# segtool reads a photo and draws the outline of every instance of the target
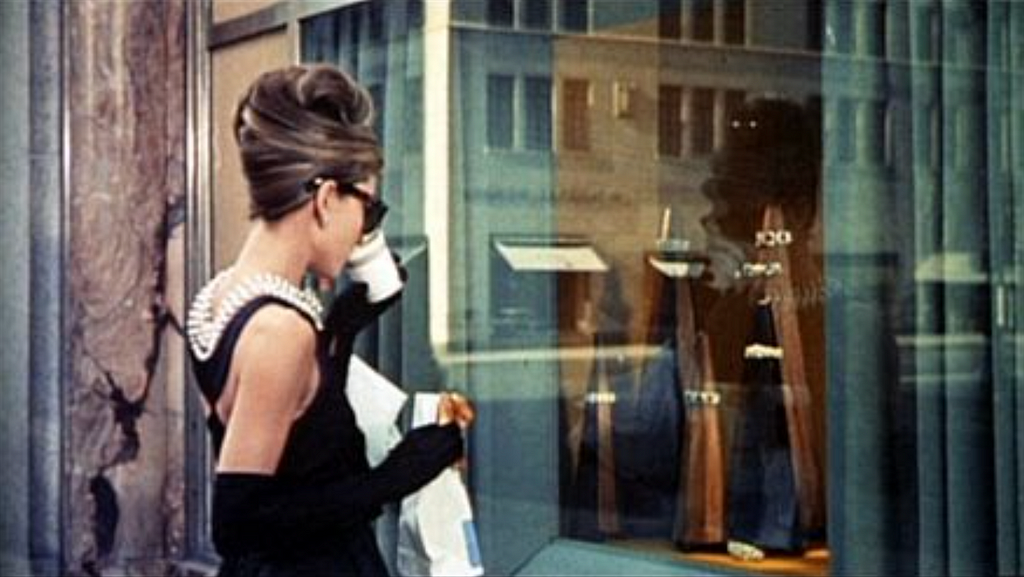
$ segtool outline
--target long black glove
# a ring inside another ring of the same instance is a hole
[[[332,337],[341,341],[350,340],[361,330],[372,323],[400,299],[403,291],[402,290],[382,301],[374,303],[369,302],[368,295],[368,284],[361,282],[353,282],[339,294],[332,303],[325,322],[325,328]],[[391,253],[399,271],[399,275],[403,283],[407,282],[408,274],[397,254]]]
[[[275,552],[299,552],[336,544],[346,531],[365,524],[378,515],[382,505],[399,499],[421,488],[462,456],[463,444],[459,427],[453,423],[444,426],[430,425],[411,430],[380,465],[364,474],[310,485],[287,484],[273,475],[242,473],[217,473],[212,512],[213,539],[217,552],[224,556],[250,551]]]

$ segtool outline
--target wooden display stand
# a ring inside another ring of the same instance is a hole
[[[656,310],[665,300],[665,292],[670,289],[674,297],[672,307],[675,353],[678,358],[680,397],[683,401],[685,424],[680,431],[682,445],[675,519],[672,540],[685,549],[722,543],[724,539],[724,478],[725,472],[719,408],[721,398],[716,386],[710,354],[709,336],[698,329],[694,313],[692,284],[699,279],[706,265],[704,259],[683,251],[662,250],[657,254],[648,256],[648,263],[659,273],[648,279],[649,293],[647,301],[652,307],[647,320],[647,342],[657,341],[663,311]]]
[[[813,445],[814,430],[812,412],[814,408],[805,365],[805,355],[798,311],[799,301],[793,287],[792,263],[787,247],[791,242],[782,209],[779,205],[769,205],[764,212],[762,230],[757,239],[759,260],[764,263],[779,263],[781,273],[766,277],[764,281],[764,298],[771,302],[773,320],[779,344],[784,352],[781,362],[786,419],[794,474],[796,480],[802,528],[809,530],[824,526],[825,510],[822,468]]]

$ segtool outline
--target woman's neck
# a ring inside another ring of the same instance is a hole
[[[268,223],[261,220],[255,223],[250,230],[233,268],[233,275],[237,280],[258,273],[271,273],[282,277],[295,285],[300,286],[308,267],[309,259],[309,247],[299,240],[305,237],[296,230],[292,230],[296,223],[286,222]]]

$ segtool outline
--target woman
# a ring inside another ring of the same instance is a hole
[[[335,68],[320,65],[291,67],[262,74],[241,100],[235,114],[234,131],[249,189],[252,227],[237,260],[200,291],[189,314],[189,348],[208,412],[207,420],[217,458],[212,514],[212,540],[223,560],[220,575],[379,575],[387,573],[370,524],[383,505],[415,491],[462,457],[462,430],[473,420],[469,403],[454,394],[443,397],[438,424],[412,430],[377,468],[368,467],[364,442],[343,390],[354,336],[400,296],[401,278],[379,229],[385,210],[376,185],[384,161],[372,128],[373,106],[367,91]],[[316,297],[298,288],[306,273],[313,273],[323,282],[331,282],[348,265],[354,288],[339,297],[324,322]]]

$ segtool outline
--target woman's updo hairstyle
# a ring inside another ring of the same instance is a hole
[[[328,176],[342,183],[359,182],[382,171],[383,161],[378,141],[372,127],[374,108],[370,94],[348,75],[329,65],[297,65],[264,73],[251,86],[239,103],[234,117],[234,135],[240,151],[243,170],[249,186],[250,216],[274,220],[303,205],[313,197],[307,183],[319,176]]]

